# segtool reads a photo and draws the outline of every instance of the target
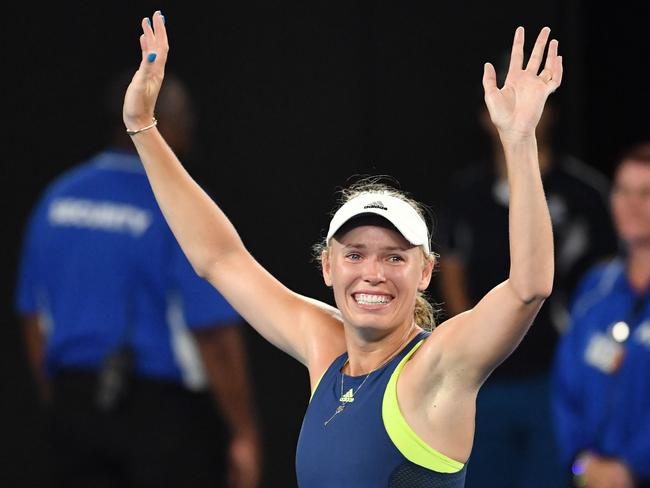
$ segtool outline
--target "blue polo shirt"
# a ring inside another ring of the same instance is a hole
[[[200,359],[189,330],[230,325],[239,321],[239,316],[218,292],[194,272],[162,216],[139,159],[134,153],[108,150],[64,174],[49,186],[33,212],[25,236],[16,297],[16,307],[20,314],[41,314],[47,335],[46,368],[50,375],[63,368],[97,369],[108,352],[125,340],[134,348],[136,356],[136,372],[141,376],[180,382],[193,389],[204,388],[205,380]]]
[[[585,276],[576,292],[571,311],[571,326],[560,341],[555,360],[553,400],[556,432],[558,436],[561,457],[567,465],[583,450],[592,450],[602,455],[622,459],[632,470],[637,477],[650,480],[650,289],[640,296],[631,286],[626,275],[626,263],[619,258],[607,264],[595,267]]]

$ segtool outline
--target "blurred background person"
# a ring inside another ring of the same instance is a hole
[[[557,100],[551,96],[536,130],[540,168],[553,226],[555,253],[555,281],[552,294],[546,301],[521,344],[508,359],[498,366],[480,390],[477,401],[477,425],[474,446],[468,465],[467,487],[527,488],[560,486],[564,475],[557,456],[552,430],[550,408],[550,368],[559,333],[567,325],[567,294],[585,268],[600,258],[614,253],[616,245],[607,210],[608,181],[606,177],[576,158],[557,150],[554,135],[559,114]],[[484,294],[506,278],[509,270],[508,215],[509,196],[505,159],[498,136],[481,101],[478,121],[488,136],[492,150],[490,160],[471,164],[452,178],[447,200],[440,215],[441,225],[441,251],[439,284],[445,314],[452,316],[472,308]],[[499,83],[503,83],[510,53],[502,57]]]
[[[574,486],[599,487],[650,487],[650,140],[632,147],[624,152],[615,171],[610,201],[614,225],[622,247],[620,255],[609,262],[593,267],[582,279],[572,301],[570,327],[560,341],[554,367],[554,420],[564,466],[572,468]]]
[[[25,234],[16,299],[17,312],[23,317],[25,341],[32,371],[48,413],[47,439],[51,447],[50,461],[55,486],[76,487],[228,487],[251,488],[259,485],[261,454],[240,318],[223,297],[193,271],[160,213],[139,159],[123,127],[121,113],[123,95],[132,72],[118,76],[107,90],[106,104],[113,128],[108,148],[51,182],[35,207]],[[195,121],[191,99],[183,81],[169,74],[157,106],[158,127],[174,151],[182,155],[190,152]]]

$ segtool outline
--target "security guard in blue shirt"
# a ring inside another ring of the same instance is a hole
[[[24,318],[27,350],[44,398],[49,400],[51,417],[52,464],[57,482],[64,486],[148,486],[217,486],[225,476],[225,451],[229,448],[229,476],[236,487],[255,487],[259,476],[259,443],[252,408],[239,315],[208,283],[196,275],[178,245],[159,210],[140,161],[122,127],[118,110],[128,79],[121,77],[110,90],[109,99],[120,131],[112,146],[61,176],[49,186],[33,212],[25,237],[16,301],[17,310]],[[183,84],[174,77],[159,99],[160,130],[168,133],[175,150],[183,152],[190,140],[192,121],[190,100]],[[216,413],[209,390],[222,414],[222,420]],[[231,436],[228,444],[223,427],[224,420]]]
[[[564,463],[572,472],[576,486],[650,487],[650,141],[631,148],[622,157],[616,172],[611,199],[612,214],[618,235],[625,247],[623,256],[591,270],[582,281],[576,292],[572,307],[570,328],[561,340],[555,361],[554,384],[554,406],[555,426]]]

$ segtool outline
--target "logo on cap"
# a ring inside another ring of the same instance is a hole
[[[364,206],[363,208],[365,209],[374,208],[384,210],[386,211],[387,209],[381,201],[377,201],[373,202]]]

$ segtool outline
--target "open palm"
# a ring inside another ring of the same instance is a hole
[[[164,78],[164,69],[169,49],[167,35],[164,23],[164,16],[157,10],[152,17],[151,21],[147,18],[142,20],[143,33],[140,37],[140,44],[142,52],[141,63],[128,88],[125,96],[123,108],[123,116],[126,126],[132,128],[141,127],[150,123],[154,115],[155,104]]]
[[[558,54],[558,40],[552,40],[548,43],[550,31],[548,27],[543,28],[538,36],[527,65],[524,68],[524,27],[518,27],[515,33],[508,72],[502,89],[497,87],[495,69],[492,64],[486,63],[484,68],[483,83],[486,104],[492,121],[502,137],[524,137],[533,135],[548,96],[560,86],[562,75],[562,58]],[[548,51],[544,68],[540,73],[539,70],[547,43]]]

